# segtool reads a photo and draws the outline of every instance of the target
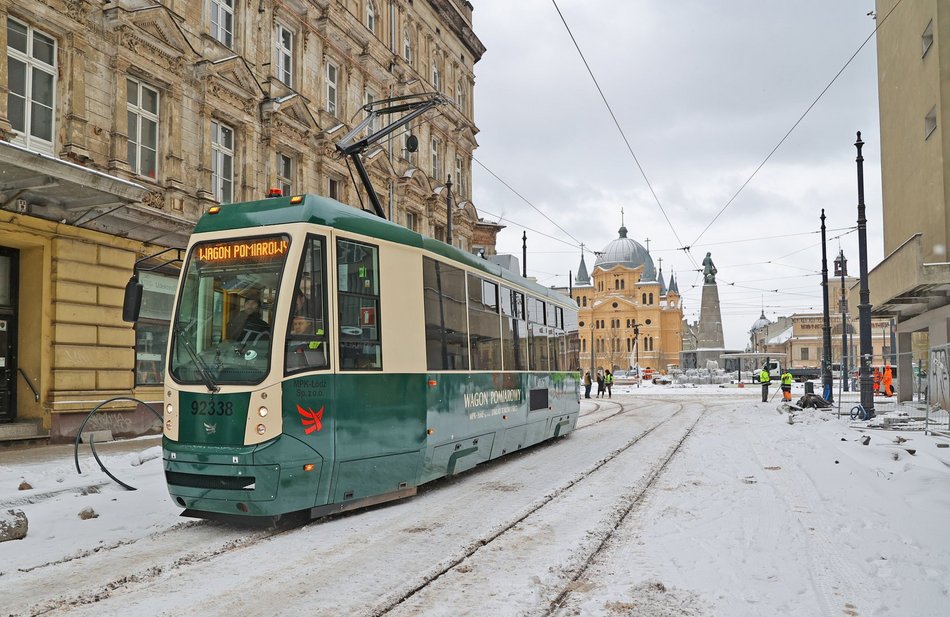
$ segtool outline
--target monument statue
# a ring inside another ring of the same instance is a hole
[[[711,253],[708,251],[702,263],[704,267],[704,282],[707,284],[715,284],[715,276],[717,271],[711,258]]]

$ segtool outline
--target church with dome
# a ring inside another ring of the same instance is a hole
[[[682,344],[683,314],[680,294],[673,274],[666,285],[662,271],[662,259],[658,270],[648,249],[628,236],[628,229],[621,225],[618,236],[599,252],[589,275],[583,253],[573,288],[560,290],[570,294],[577,304],[580,347],[580,363],[583,370],[630,370],[638,361],[641,368],[665,372],[669,365],[678,365]]]

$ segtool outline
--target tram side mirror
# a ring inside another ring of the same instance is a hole
[[[130,279],[126,286],[124,294],[123,311],[123,319],[124,321],[133,323],[137,321],[139,316],[143,293],[143,285],[139,282],[137,272]]]

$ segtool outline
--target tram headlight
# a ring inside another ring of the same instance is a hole
[[[260,417],[266,417],[268,414],[268,410],[265,406],[261,406],[258,411]]]
[[[257,427],[257,431],[259,435],[263,435],[266,431],[266,428],[264,424],[258,424]]]
[[[172,426],[172,422],[171,420],[167,420],[165,424],[166,429],[169,431],[171,431],[173,427]]]
[[[166,406],[166,413],[170,415],[174,413],[174,407],[172,403],[168,403]]]

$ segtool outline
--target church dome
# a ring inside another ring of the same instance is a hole
[[[619,237],[608,244],[600,253],[595,262],[595,267],[600,267],[604,269],[608,269],[616,265],[620,265],[631,268],[645,267],[641,280],[646,281],[656,281],[656,272],[653,261],[647,249],[633,239],[627,237],[627,228],[623,225],[619,230]]]
[[[768,320],[765,316],[763,311],[759,319],[758,319],[752,324],[751,331],[756,331],[767,326],[771,325],[772,322]]]

